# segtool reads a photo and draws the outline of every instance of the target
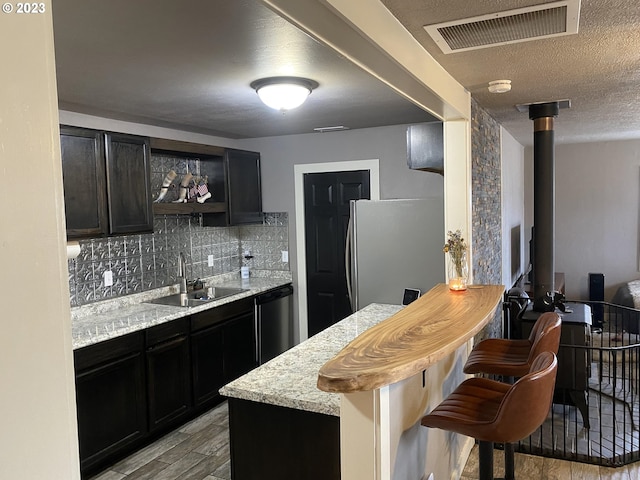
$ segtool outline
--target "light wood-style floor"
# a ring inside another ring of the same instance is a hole
[[[228,414],[227,403],[224,403],[161,438],[152,444],[131,455],[93,478],[92,480],[231,480],[229,452]]]
[[[114,465],[91,480],[231,480],[229,456],[228,412],[226,402],[163,437],[156,442]],[[640,462],[619,468],[612,468],[515,453],[516,480],[640,480]],[[472,451],[462,476],[461,480],[478,480],[478,455],[476,446]],[[499,477],[504,475],[503,451],[494,450],[495,476]]]
[[[613,468],[581,463],[572,462],[537,456],[515,453],[515,475],[517,480],[640,480],[640,462],[623,467]],[[478,480],[478,453],[476,444],[473,448],[460,480]],[[504,477],[504,462],[503,451],[495,449],[494,454],[494,477]]]

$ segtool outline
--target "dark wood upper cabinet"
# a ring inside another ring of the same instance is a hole
[[[262,223],[262,205],[260,159],[260,153],[231,149],[227,149],[225,153],[225,163],[227,179],[227,190],[229,210],[229,225],[235,225]]]
[[[61,127],[61,147],[67,235],[73,237],[102,236],[108,232],[108,222],[106,196],[106,177],[104,155],[104,145],[102,133],[94,130],[68,127]]]
[[[153,221],[150,190],[150,158],[149,139],[137,136],[105,132],[74,127],[62,126],[60,130],[63,178],[65,197],[65,209],[68,238],[96,237],[114,234],[153,232]]]
[[[150,151],[148,138],[123,134],[105,133],[105,148],[107,180],[109,223],[110,234],[118,234],[148,232],[153,232],[153,219],[150,188]]]
[[[197,158],[200,162],[201,173],[208,176],[209,190],[213,196],[203,204],[186,203],[182,204],[153,203],[154,214],[202,214],[202,225],[207,226],[224,226],[262,223],[262,203],[260,153],[248,151],[163,139],[151,138],[150,143],[153,153],[174,155],[186,158]]]

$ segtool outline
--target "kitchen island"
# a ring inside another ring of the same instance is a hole
[[[454,471],[462,468],[472,444],[464,439],[456,440],[450,435],[420,427],[418,420],[464,379],[462,368],[472,345],[472,339],[492,318],[503,292],[503,286],[474,286],[466,292],[450,292],[445,285],[439,285],[408,307],[372,304],[266,364],[224,387],[220,392],[229,398],[232,472],[234,480],[255,478],[356,479],[426,478],[428,468],[439,478],[449,478]]]
[[[340,477],[340,395],[321,391],[316,386],[318,370],[325,363],[335,356],[351,341],[370,328],[399,312],[403,307],[396,305],[371,304],[222,388],[220,393],[229,398],[232,472],[234,480],[262,478],[284,479],[327,480]]]

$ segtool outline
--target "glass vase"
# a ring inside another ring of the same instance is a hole
[[[449,252],[447,262],[449,289],[455,291],[463,291],[467,289],[468,273],[468,267],[466,251],[458,255],[452,255]]]

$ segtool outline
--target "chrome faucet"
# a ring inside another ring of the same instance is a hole
[[[186,262],[185,257],[183,252],[180,252],[178,258],[178,276],[180,283],[180,294],[187,294],[187,290],[186,267]]]

